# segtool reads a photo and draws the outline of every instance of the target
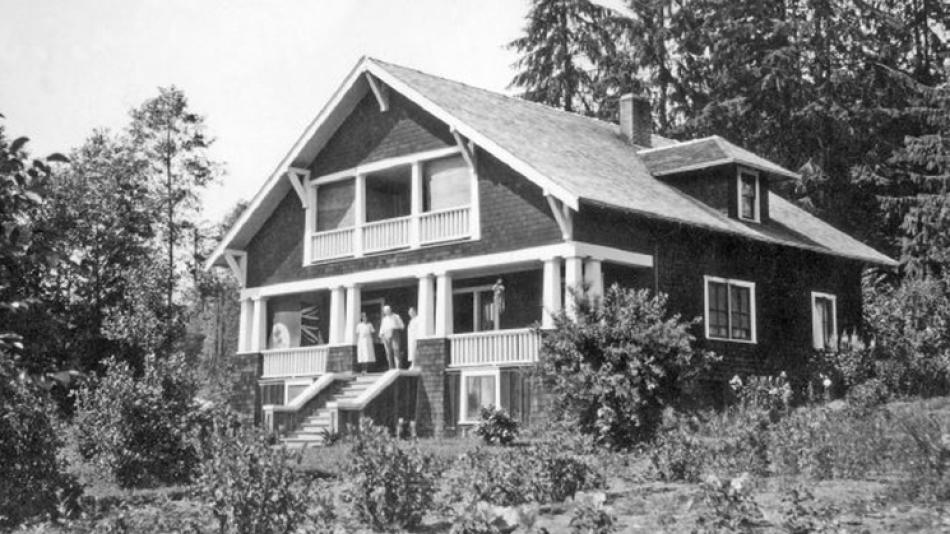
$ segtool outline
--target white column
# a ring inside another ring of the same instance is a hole
[[[329,328],[329,345],[335,345],[343,343],[343,331],[345,318],[344,299],[344,288],[340,286],[331,289]]]
[[[582,269],[583,265],[583,260],[579,257],[569,257],[565,259],[564,297],[565,309],[568,316],[572,318],[576,318],[576,306],[575,297],[571,290],[578,292],[582,291],[583,287]]]
[[[601,260],[591,258],[586,261],[584,267],[584,281],[588,288],[588,295],[592,298],[598,298],[602,297],[604,293],[604,289],[602,269],[602,264]]]
[[[443,273],[436,276],[436,296],[435,303],[436,307],[435,322],[435,337],[446,337],[454,332],[453,318],[452,289],[452,279],[450,274]]]
[[[422,162],[415,162],[412,166],[411,193],[411,215],[409,233],[410,248],[418,248],[420,245],[420,215],[423,209],[423,187]]]
[[[543,285],[542,290],[543,294],[542,303],[543,308],[542,313],[542,328],[553,328],[554,324],[553,318],[561,309],[561,271],[560,258],[555,257],[544,260],[543,269]]]
[[[434,279],[431,274],[419,276],[419,282],[417,302],[417,311],[420,323],[419,337],[428,337],[433,335],[435,319],[434,312]]]
[[[305,211],[305,226],[303,256],[303,265],[306,266],[313,262],[313,253],[312,248],[313,238],[313,234],[316,230],[316,195],[317,187],[307,183],[306,186],[307,205]]]
[[[471,179],[470,183],[471,192],[470,190],[471,198],[470,203],[471,207],[470,218],[471,229],[470,230],[472,239],[476,240],[480,238],[480,207],[479,184],[477,171],[475,168],[475,151],[472,150],[473,166],[470,170],[470,175]]]
[[[250,345],[249,349],[253,352],[258,352],[267,349],[267,323],[266,298],[256,296],[253,300],[253,305],[251,329]]]
[[[347,344],[352,345],[356,343],[356,328],[360,320],[361,302],[361,288],[355,284],[346,288],[346,314],[345,329],[343,337],[343,342]]]
[[[239,328],[238,341],[238,353],[250,352],[250,337],[252,312],[253,308],[251,299],[240,299],[240,306]]]
[[[365,195],[365,175],[361,174],[357,174],[354,181],[354,224],[355,228],[354,239],[354,256],[362,256],[363,252],[363,226],[365,222],[365,211],[366,206]]]

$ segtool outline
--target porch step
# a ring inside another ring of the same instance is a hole
[[[331,428],[331,414],[329,409],[322,407],[303,420],[298,427],[280,440],[289,448],[294,449],[316,446],[322,446],[324,442],[324,432],[328,432]],[[371,373],[364,375],[358,375],[353,378],[327,401],[331,402],[350,401],[357,398],[377,380],[381,377],[382,373]]]

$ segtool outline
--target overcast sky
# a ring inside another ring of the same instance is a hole
[[[528,0],[362,0],[336,1],[152,0],[0,0],[0,108],[9,136],[28,135],[34,156],[72,149],[98,127],[119,128],[128,122],[128,109],[157,94],[157,87],[174,84],[184,90],[193,109],[205,116],[210,132],[217,138],[212,154],[227,165],[223,183],[205,193],[205,217],[215,221],[239,199],[250,199],[360,57],[368,55],[493,90],[504,91],[513,74],[514,54],[503,46],[518,35],[524,23]]]

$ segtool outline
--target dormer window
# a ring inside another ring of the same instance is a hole
[[[758,222],[760,221],[760,191],[759,176],[756,172],[744,169],[740,169],[738,173],[738,214],[740,219]]]

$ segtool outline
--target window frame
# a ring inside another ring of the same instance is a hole
[[[284,406],[289,405],[293,398],[290,397],[290,387],[295,386],[307,386],[311,385],[314,381],[314,379],[288,379],[283,381],[284,389]]]
[[[460,425],[469,425],[479,423],[478,419],[468,419],[466,415],[468,411],[468,395],[467,378],[476,377],[490,376],[494,378],[495,386],[495,392],[493,405],[497,408],[501,408],[501,382],[500,378],[501,372],[501,368],[476,368],[474,369],[463,369],[460,374],[459,393],[460,397],[459,408],[459,416],[458,420]]]
[[[831,303],[831,322],[833,337],[837,337],[838,333],[837,308],[837,300],[836,295],[824,292],[812,291],[810,300],[811,306],[812,328],[812,344],[814,349],[819,350],[829,349],[828,345],[818,347],[816,341],[818,332],[815,330],[824,326],[817,323],[817,299],[828,299]],[[824,336],[823,330],[821,335]]]
[[[757,344],[757,320],[756,287],[755,282],[704,275],[704,329],[706,339],[716,341],[752,344]],[[725,284],[727,288],[727,310],[728,330],[730,337],[718,337],[710,334],[710,282]],[[750,339],[735,338],[731,337],[732,327],[732,298],[731,286],[741,287],[749,289],[750,313]]]
[[[738,220],[753,222],[761,222],[761,176],[758,170],[742,167],[737,168],[736,181],[737,196],[736,213]],[[755,195],[753,205],[753,217],[744,217],[742,211],[743,200],[742,181],[743,175],[748,175],[754,178],[755,190]]]

